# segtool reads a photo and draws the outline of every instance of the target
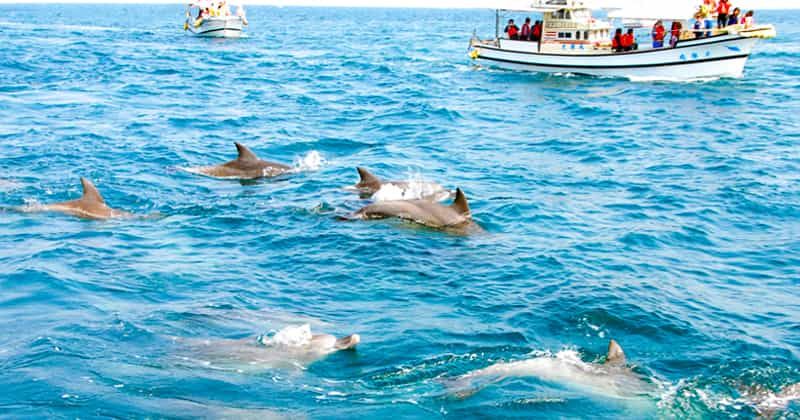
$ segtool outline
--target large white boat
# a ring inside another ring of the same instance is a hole
[[[243,29],[248,23],[245,14],[243,6],[239,5],[235,14],[231,13],[229,4],[222,0],[217,1],[199,0],[187,5],[186,20],[184,24],[184,30],[188,31],[197,36],[204,37],[212,37],[237,38],[241,36]]]
[[[496,31],[494,40],[482,40],[474,36],[470,42],[470,57],[493,66],[538,72],[580,74],[613,77],[624,77],[637,80],[693,80],[725,77],[742,78],[747,59],[760,38],[770,38],[777,35],[772,25],[734,25],[719,29],[703,30],[697,38],[689,23],[694,11],[691,5],[688,9],[658,10],[658,6],[630,10],[616,9],[608,15],[630,27],[647,27],[660,18],[682,22],[683,27],[677,44],[656,48],[642,44],[639,49],[621,52],[612,49],[613,26],[609,22],[594,18],[591,9],[581,0],[535,0],[531,7],[523,11],[542,13],[541,38],[537,41],[508,39],[500,36],[500,11],[496,15]]]

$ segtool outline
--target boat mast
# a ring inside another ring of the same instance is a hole
[[[495,9],[496,14],[495,19],[496,26],[495,24],[495,39],[499,39],[500,35],[499,35],[500,15],[500,11],[499,9]]]

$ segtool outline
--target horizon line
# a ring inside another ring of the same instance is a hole
[[[332,8],[383,9],[448,9],[453,10],[498,9],[497,5],[492,6],[485,3],[491,3],[484,0],[460,1],[456,5],[440,3],[435,0],[431,1],[411,1],[405,1],[389,0],[382,4],[378,1],[360,0],[332,0],[329,5],[325,0],[318,1],[308,0],[255,0],[238,2],[246,6],[268,6],[280,8],[289,7]],[[43,0],[0,0],[0,5],[29,5],[33,4],[48,5],[71,4],[104,5],[186,5],[188,1],[161,0]],[[777,7],[743,7],[747,9],[778,11],[800,10],[800,6],[787,8],[781,5]]]

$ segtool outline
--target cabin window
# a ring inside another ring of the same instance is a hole
[[[556,12],[552,12],[551,16],[552,15],[553,19],[567,19],[567,20],[571,19],[571,13],[569,10],[561,9]]]
[[[576,39],[578,40],[582,39],[580,37],[581,33],[580,32],[576,32]]]
[[[589,33],[588,31],[584,31],[584,40],[588,40],[589,38]]]

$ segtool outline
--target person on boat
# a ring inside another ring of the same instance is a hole
[[[700,11],[694,15],[695,21],[693,26],[695,38],[702,38],[704,34],[702,30],[701,30],[703,26],[703,16]]]
[[[523,40],[528,41],[530,40],[531,32],[531,20],[528,16],[528,18],[526,18],[524,23],[520,31],[520,39]]]
[[[516,40],[519,39],[519,28],[514,24],[514,20],[509,18],[508,25],[505,27],[504,32],[508,35],[508,39]]]
[[[233,15],[231,13],[229,4],[225,1],[223,0],[220,4],[219,8],[220,10],[220,15],[223,16],[229,16]]]
[[[753,26],[755,22],[754,15],[754,11],[750,10],[745,15],[742,19],[741,22],[744,26],[745,28],[749,28]]]
[[[635,41],[634,29],[629,29],[626,34],[622,35],[621,39],[621,43],[624,51],[632,51],[638,49],[638,45]]]
[[[678,21],[673,21],[670,32],[671,36],[670,41],[670,47],[674,49],[677,45],[682,31],[682,23]]]
[[[653,48],[662,48],[664,44],[664,39],[666,35],[666,31],[662,21],[658,20],[655,24],[652,31],[653,44]]]
[[[532,41],[538,42],[541,40],[542,30],[542,21],[538,20],[537,20],[534,25],[532,29],[531,38]]]
[[[731,5],[728,0],[719,0],[717,7],[717,27],[722,28],[727,27],[728,23],[728,18],[730,10]]]
[[[624,50],[622,44],[622,36],[623,38],[622,30],[621,28],[617,28],[614,36],[612,40],[612,49],[616,52],[621,52]]]
[[[740,17],[741,12],[740,8],[736,7],[738,8],[734,8],[733,12],[729,16],[727,24],[728,26],[733,25],[738,25],[740,21]]]
[[[715,5],[714,0],[704,0],[703,4],[700,7],[699,13],[701,14],[704,24],[705,29],[709,29],[709,30],[713,28],[713,13],[716,8]],[[709,31],[705,33],[705,37],[709,37],[713,34]]]

